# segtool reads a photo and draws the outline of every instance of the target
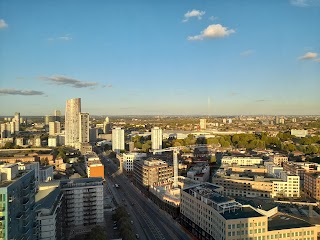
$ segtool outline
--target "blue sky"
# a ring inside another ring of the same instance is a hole
[[[64,111],[66,99],[78,97],[82,98],[82,110],[94,115],[142,114],[152,115],[165,114],[208,114],[212,115],[265,114],[320,114],[320,0],[271,0],[267,1],[247,0],[113,0],[48,0],[36,1],[0,0],[0,115],[13,115],[17,110],[23,115],[40,115],[51,114],[55,108]]]

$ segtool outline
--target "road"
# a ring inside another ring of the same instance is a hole
[[[124,175],[120,174],[118,167],[104,156],[100,154],[101,161],[105,166],[106,178],[106,182],[114,196],[115,200],[122,205],[124,205],[129,213],[134,223],[134,231],[140,235],[140,239],[157,239],[161,240],[170,239],[181,239],[185,240],[192,239],[177,222],[172,219],[172,217],[162,210],[161,210],[150,200],[143,195]],[[115,183],[119,184],[121,188],[114,188]]]

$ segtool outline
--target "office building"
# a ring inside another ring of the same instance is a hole
[[[89,113],[79,113],[79,142],[82,143],[88,143],[89,141]]]
[[[27,171],[19,171],[18,164],[2,164],[0,167],[1,178],[0,187],[0,239],[35,239],[36,230],[35,211],[34,213],[35,205],[35,170]]]
[[[205,130],[206,128],[206,119],[200,119],[200,128],[201,130]]]
[[[55,121],[53,122],[49,122],[49,135],[52,135],[50,136],[58,134],[61,132],[61,126],[59,121]]]
[[[309,196],[317,200],[318,202],[320,199],[320,172],[316,172],[318,173],[305,173],[304,180],[304,192]]]
[[[120,156],[118,157],[122,160],[119,161],[121,161],[124,173],[129,177],[131,177],[133,173],[133,165],[134,161],[139,160],[140,160],[148,155],[145,153],[138,153],[132,152],[134,153],[124,153]]]
[[[157,183],[167,181],[168,179],[173,177],[173,166],[169,166],[165,161],[154,159],[150,159],[146,160],[136,160],[133,162],[134,180],[135,184],[139,187],[143,189],[147,189],[148,187],[153,185]]]
[[[84,153],[85,161],[87,175],[89,178],[92,177],[100,177],[104,179],[104,166],[101,162],[99,156],[94,152],[87,152],[85,155]]]
[[[162,129],[159,128],[159,127],[155,127],[151,129],[151,138],[152,146],[152,150],[158,150],[162,149]]]
[[[80,136],[79,135],[80,123],[80,119],[79,115],[81,111],[81,99],[79,98],[73,98],[75,99],[71,99],[67,100],[66,104],[65,119],[65,145],[69,146],[74,147],[79,143]]]
[[[231,198],[222,195],[223,188],[217,185],[206,183],[185,188],[181,192],[181,201],[180,205],[181,221],[182,225],[195,235],[196,239],[233,240],[239,239],[258,240],[285,239],[292,239],[297,240],[302,239],[317,240],[318,227],[303,220],[290,215],[278,212],[277,206],[272,206],[261,204],[258,209],[250,205],[243,205]]]
[[[120,127],[116,127],[112,129],[112,150],[115,152],[120,153],[120,151],[125,149],[124,133],[124,129],[123,129]]]

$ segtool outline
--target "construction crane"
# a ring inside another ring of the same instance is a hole
[[[153,152],[154,155],[158,153],[166,152],[169,151],[173,151],[173,161],[174,175],[173,188],[178,188],[178,167],[179,165],[178,160],[178,156],[177,156],[179,152],[180,148],[181,147],[171,147],[169,148],[154,150],[149,151],[152,152]]]
[[[158,149],[150,150],[154,155],[158,153],[166,152],[171,151],[173,152],[173,161],[174,173],[174,177],[173,188],[178,188],[178,167],[179,165],[178,160],[178,156],[177,156],[180,150],[186,148],[193,148],[202,147],[206,147],[209,145],[205,144],[194,144],[196,145],[181,146],[165,148],[166,149]]]

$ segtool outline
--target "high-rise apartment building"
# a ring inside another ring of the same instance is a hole
[[[1,130],[0,134],[1,138],[10,138],[11,136],[11,130],[10,123],[4,123],[0,125],[0,130]]]
[[[109,119],[109,117],[106,117],[104,122],[103,123],[103,131],[105,134],[109,134],[111,131],[111,125]]]
[[[67,100],[66,104],[65,119],[65,145],[75,147],[79,142],[79,131],[80,119],[79,115],[81,111],[81,99],[79,98],[73,98],[75,99],[71,99]]]
[[[88,143],[90,139],[89,138],[89,113],[79,113],[79,142],[82,143]]]
[[[65,235],[68,236],[83,232],[89,232],[93,226],[103,223],[104,219],[104,203],[103,178],[82,178],[80,179],[69,179],[60,181],[60,187],[62,191],[64,196],[63,217],[64,224],[63,226]]]
[[[55,121],[59,121],[60,123],[61,119],[61,111],[59,110],[55,110],[54,113]]]
[[[200,129],[204,130],[205,128],[206,130],[206,119],[200,119]]]
[[[53,122],[49,122],[49,135],[55,135],[60,133],[61,131],[60,123],[59,121],[55,121]]]
[[[159,128],[159,127],[155,127],[151,129],[151,135],[152,149],[154,150],[158,150],[162,149],[162,142],[163,138],[162,133],[162,129]]]
[[[120,151],[125,149],[124,134],[124,129],[123,129],[120,127],[116,127],[112,129],[112,150],[115,152],[119,153]]]
[[[4,164],[0,166],[1,179],[0,182],[0,239],[33,239],[36,233],[35,210],[35,170],[27,171],[19,171],[18,164]]]
[[[19,132],[20,130],[20,113],[18,112],[16,112],[14,117],[13,122],[15,122],[15,132]]]

